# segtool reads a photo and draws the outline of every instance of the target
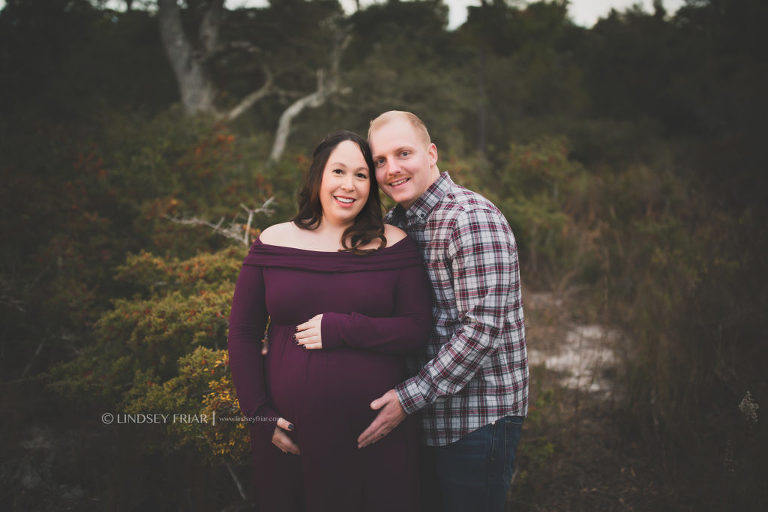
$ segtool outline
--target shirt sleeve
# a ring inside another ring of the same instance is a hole
[[[394,301],[395,308],[390,317],[373,317],[355,313],[339,313],[333,312],[323,313],[321,324],[321,335],[324,350],[345,347],[370,350],[382,353],[403,354],[416,351],[424,347],[432,330],[431,289],[423,266],[414,248],[414,257],[418,262],[417,266],[412,264],[404,268],[399,272]]]
[[[261,340],[264,336],[267,320],[267,315],[264,296],[265,292],[262,268],[257,266],[244,264],[241,269],[235,289],[229,321],[228,351],[232,378],[236,389],[241,411],[254,423],[251,431],[271,439],[279,415],[271,407],[265,382]]]
[[[442,345],[435,357],[428,362],[417,375],[398,385],[395,389],[405,411],[411,414],[440,398],[458,393],[472,378],[482,366],[485,360],[502,343],[502,336],[512,336],[512,343],[518,344],[523,334],[523,321],[518,258],[514,237],[505,219],[499,212],[488,210],[474,210],[460,213],[453,225],[444,255],[456,301],[457,314],[460,321],[449,341]]]

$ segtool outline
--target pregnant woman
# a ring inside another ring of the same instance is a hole
[[[405,379],[404,355],[422,349],[431,331],[431,299],[429,285],[415,243],[397,228],[383,223],[380,200],[368,143],[355,133],[340,131],[325,138],[316,149],[299,200],[299,212],[292,221],[270,227],[256,240],[246,257],[237,282],[230,315],[229,348],[231,371],[242,411],[254,420],[250,429],[255,475],[255,488],[260,511],[341,511],[420,511],[416,425],[407,421],[374,445],[358,450],[357,437],[376,416],[369,403]],[[269,355],[261,355],[261,342],[268,322]]]

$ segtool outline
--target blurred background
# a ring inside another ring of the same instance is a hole
[[[439,150],[439,166],[457,182],[481,193],[501,207],[519,243],[532,376],[531,408],[521,442],[507,509],[516,511],[689,510],[766,510],[767,434],[759,406],[768,402],[766,321],[767,184],[765,141],[768,115],[768,3],[762,0],[659,0],[607,9],[609,2],[482,0],[473,5],[432,0],[401,2],[162,0],[5,0],[0,11],[0,227],[0,378],[0,500],[14,510],[254,510],[246,431],[241,423],[210,420],[237,414],[226,354],[227,319],[234,282],[249,242],[266,226],[287,220],[295,211],[297,187],[319,139],[340,127],[366,134],[369,120],[389,108],[414,111],[425,121]],[[171,415],[150,425],[150,414]]]

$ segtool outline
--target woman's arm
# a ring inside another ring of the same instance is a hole
[[[408,265],[400,271],[396,290],[395,309],[391,317],[372,317],[356,313],[343,313],[327,312],[322,315],[321,326],[322,348],[329,349],[346,347],[371,350],[384,353],[401,354],[416,351],[425,345],[431,333],[432,328],[431,289],[424,268],[419,265]]]
[[[256,431],[272,437],[279,415],[271,408],[264,375],[263,357],[261,353],[261,344],[267,321],[267,313],[265,308],[263,275],[260,267],[245,264],[241,269],[235,289],[229,321],[228,349],[232,378],[236,389],[241,411],[252,421]]]

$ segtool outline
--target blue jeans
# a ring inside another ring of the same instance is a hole
[[[426,447],[423,481],[424,481],[424,510],[437,512],[504,511],[507,491],[513,474],[516,449],[520,436],[524,417],[514,416],[507,416],[466,435],[457,441],[446,446],[434,447]]]

